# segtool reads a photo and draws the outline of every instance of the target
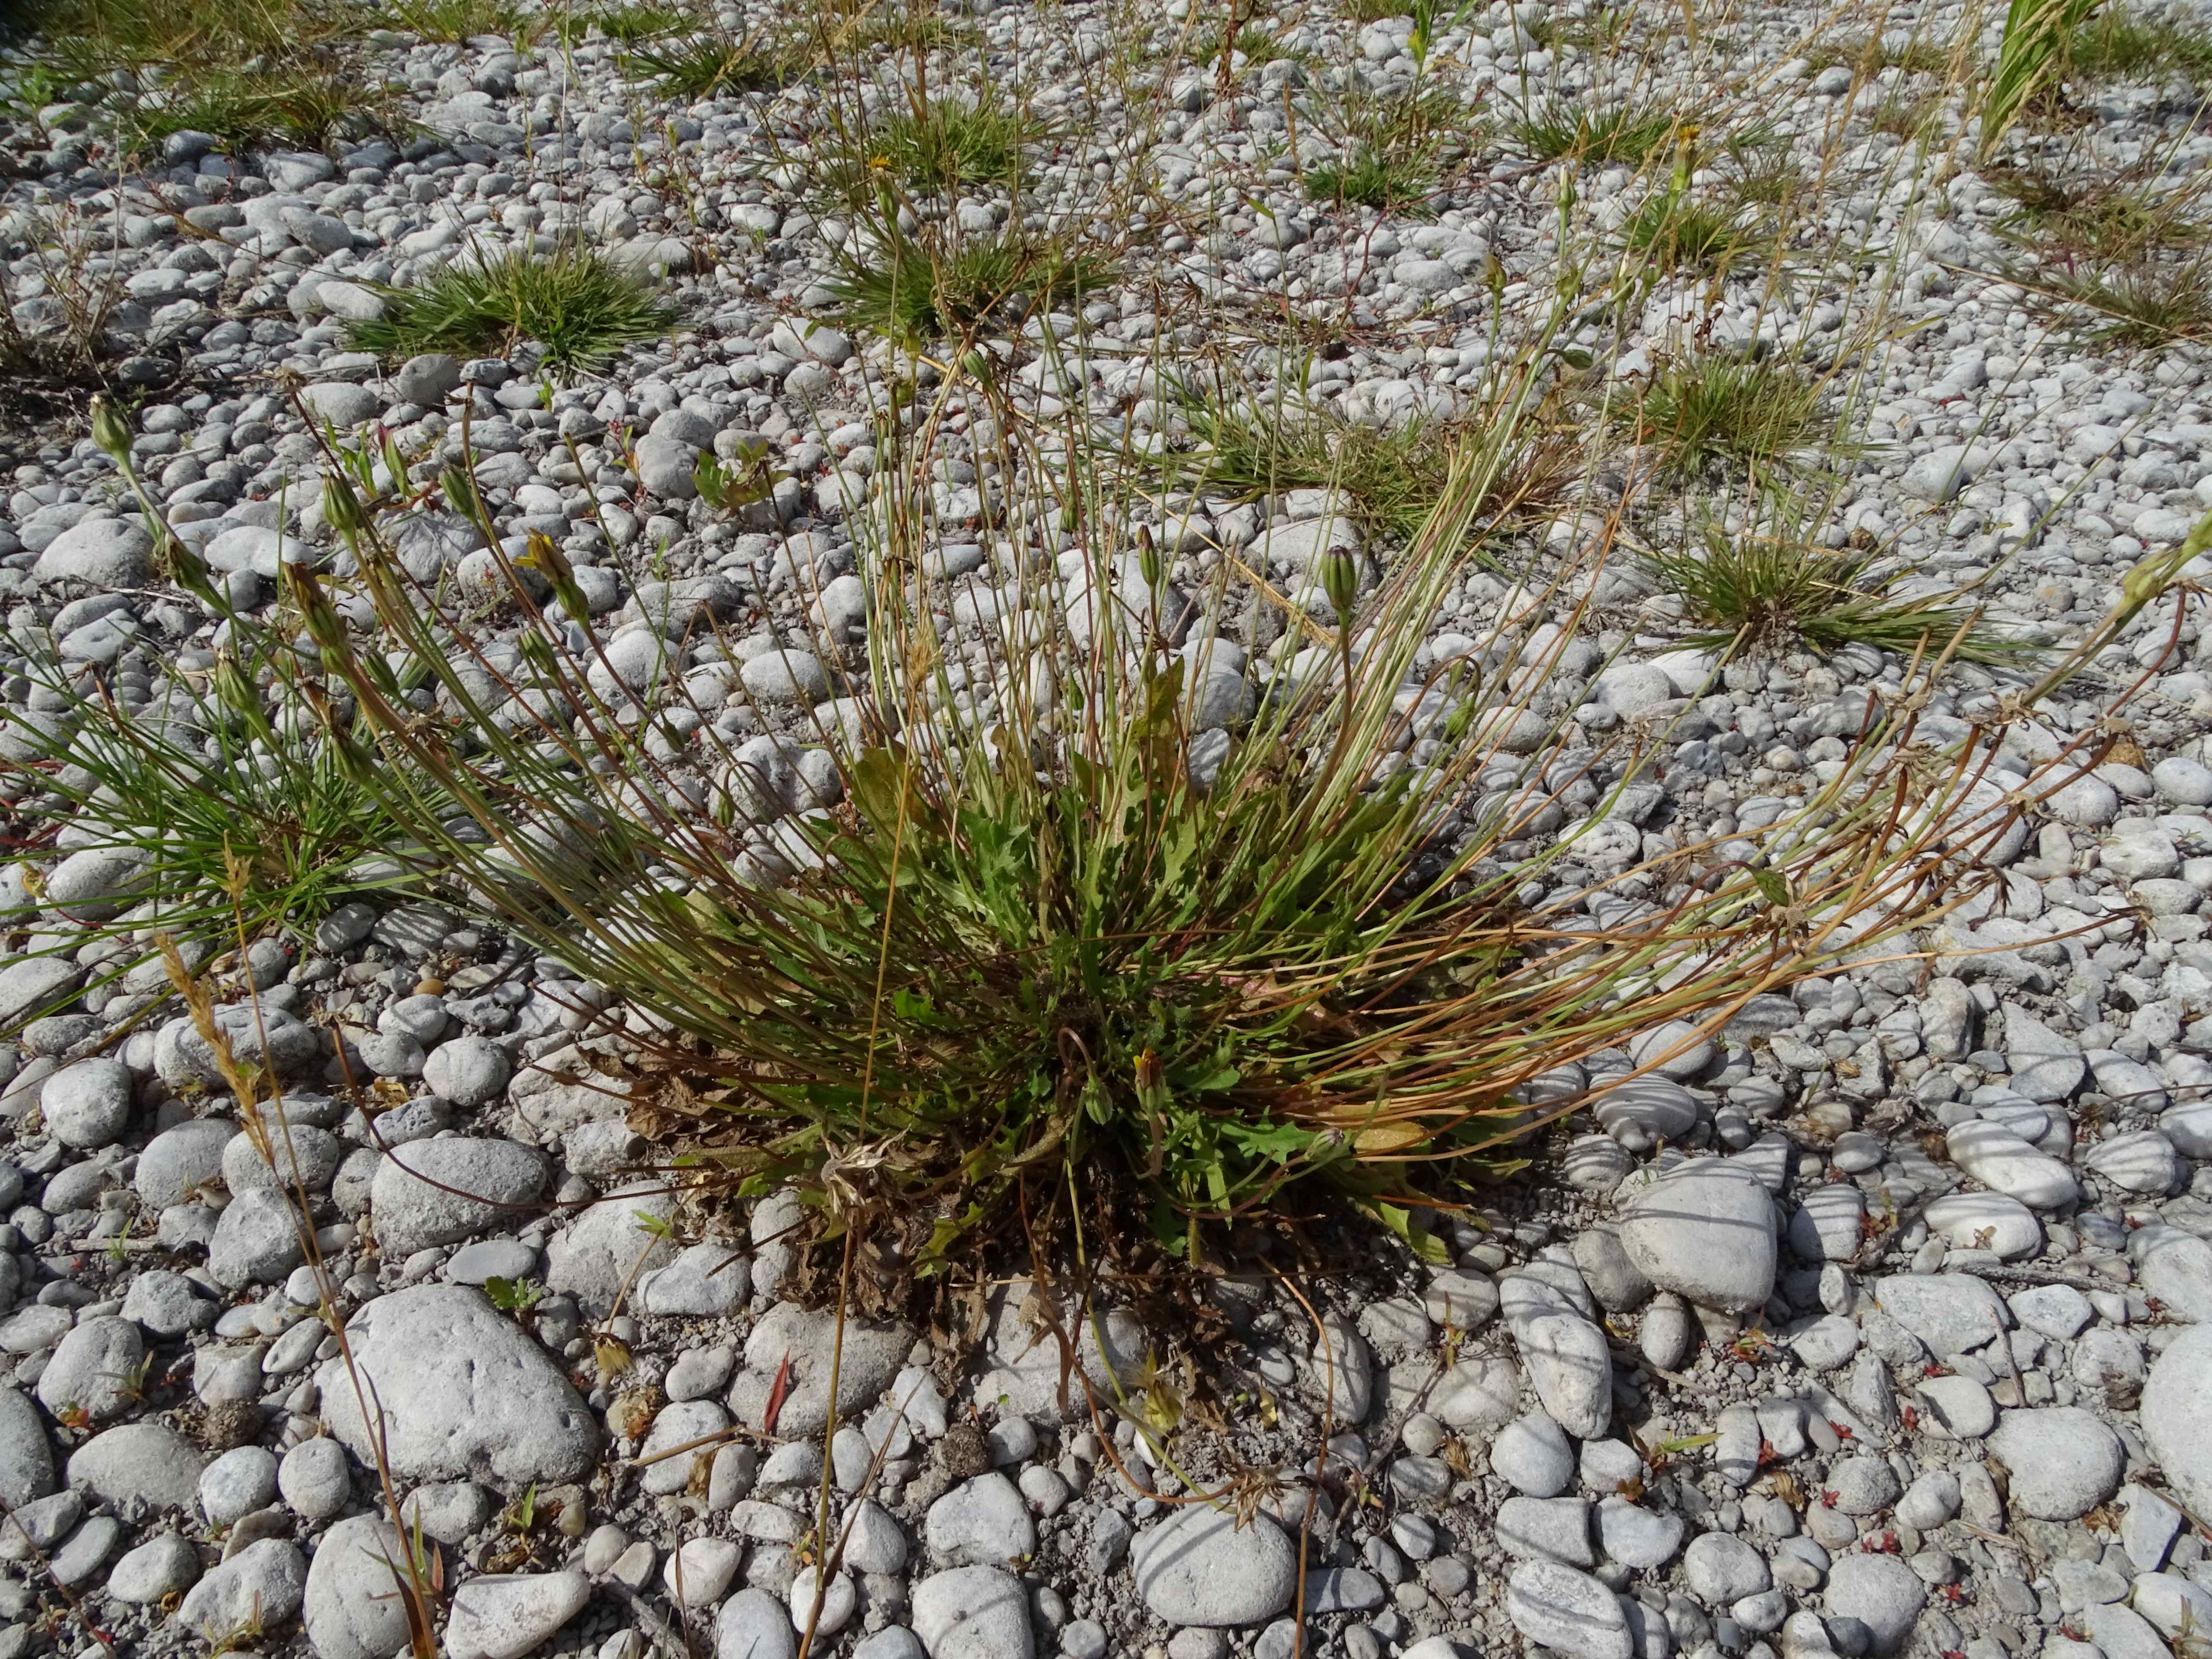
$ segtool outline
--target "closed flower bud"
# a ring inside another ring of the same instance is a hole
[[[325,477],[321,497],[323,519],[350,543],[368,527],[368,519],[349,481],[335,471]]]
[[[484,515],[483,506],[472,476],[468,468],[458,459],[445,465],[440,474],[440,488],[452,509],[475,521],[481,521]]]
[[[988,380],[991,365],[989,357],[981,349],[969,351],[962,360],[963,369],[969,378],[980,382]]]
[[[249,678],[228,651],[218,652],[210,676],[212,688],[222,702],[234,712],[257,719],[262,713],[260,699]]]
[[[1340,625],[1348,625],[1357,593],[1358,572],[1355,559],[1348,550],[1340,546],[1331,546],[1321,556],[1319,574],[1322,592],[1336,614]]]
[[[213,603],[216,595],[209,574],[209,567],[198,554],[173,535],[163,534],[156,550],[157,563],[178,586]]]
[[[326,739],[343,775],[357,787],[370,787],[377,781],[374,753],[346,728],[332,724],[326,728]]]
[[[131,438],[129,422],[111,400],[103,394],[95,394],[90,404],[92,436],[98,447],[119,464],[125,461],[130,451]]]
[[[1161,586],[1165,574],[1164,560],[1150,526],[1139,525],[1137,529],[1137,555],[1139,571],[1149,590],[1156,591]]]
[[[556,664],[551,645],[544,635],[533,629],[526,629],[516,636],[515,646],[521,658],[542,677],[551,678],[556,673]]]
[[[303,626],[309,638],[323,654],[327,665],[334,657],[342,660],[349,652],[350,645],[342,617],[323,592],[313,574],[297,564],[282,566],[293,600],[301,614]]]

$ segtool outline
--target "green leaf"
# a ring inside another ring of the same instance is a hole
[[[1449,1265],[1450,1259],[1449,1249],[1424,1225],[1417,1228],[1413,1224],[1412,1212],[1404,1207],[1377,1200],[1371,1206],[1374,1215],[1425,1261],[1434,1264]]]
[[[1778,907],[1786,906],[1790,901],[1790,889],[1782,874],[1771,870],[1759,869],[1752,872],[1753,880],[1761,894],[1771,903]]]
[[[1251,1156],[1263,1158],[1279,1164],[1286,1164],[1308,1150],[1315,1139],[1314,1131],[1301,1126],[1267,1122],[1249,1123],[1224,1119],[1218,1127],[1221,1139],[1237,1150]]]

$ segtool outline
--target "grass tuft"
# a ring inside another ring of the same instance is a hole
[[[773,90],[787,83],[799,70],[801,60],[795,49],[759,33],[739,38],[719,35],[681,40],[644,33],[635,48],[618,59],[623,72],[635,79],[655,78],[667,95],[692,102],[731,94]]]
[[[2046,308],[2057,307],[2078,332],[2103,344],[2157,350],[2212,337],[2212,276],[2202,255],[2185,264],[2139,263],[2132,265],[2049,272],[2043,276],[2041,299]]]
[[[990,332],[1048,303],[1074,301],[1109,283],[1113,268],[1103,256],[1070,248],[1062,241],[1009,228],[990,238],[939,247],[893,230],[892,239],[831,284],[840,320],[900,343],[921,343]]]
[[[295,68],[192,70],[180,74],[160,92],[139,102],[123,120],[126,144],[133,149],[152,150],[171,134],[180,131],[209,132],[231,154],[270,146],[321,150],[336,139],[397,129],[400,123],[397,100],[389,91],[361,80],[344,69],[301,66]]]
[[[1343,206],[1358,206],[1382,211],[1403,213],[1424,204],[1436,188],[1437,173],[1425,158],[1395,157],[1363,147],[1347,159],[1317,163],[1305,170],[1304,186],[1309,199]]]
[[[386,26],[407,31],[428,41],[462,44],[483,36],[514,37],[523,24],[522,10],[508,0],[392,0]]]
[[[1018,189],[1024,169],[1027,148],[1048,136],[1046,125],[1001,103],[987,93],[972,104],[943,95],[916,100],[872,125],[855,140],[866,152],[867,171],[884,173],[904,189],[916,194],[952,196],[969,185]],[[862,181],[849,179],[844,181],[848,190]]]
[[[2130,5],[2112,4],[2098,10],[2073,31],[2065,48],[2065,68],[2071,75],[2092,81],[2145,81],[2177,74],[2200,87],[2212,84],[2212,42],[2199,17],[2189,14],[2170,15]]]
[[[1742,208],[1662,191],[1647,199],[1621,228],[1622,246],[1657,270],[1668,273],[1686,270],[1723,275],[1749,254],[1753,238],[1747,216]]]
[[[2017,210],[1998,224],[2001,232],[2021,245],[2075,259],[2131,260],[2160,250],[2202,246],[2212,234],[2212,226],[2191,213],[2202,199],[2202,187],[2159,192],[2154,177],[2130,168],[2117,176],[2089,170],[1996,166],[1984,175],[1992,187],[2017,204]]]
[[[585,41],[595,29],[600,37],[630,48],[672,35],[696,32],[701,25],[698,14],[678,4],[661,3],[661,0],[630,0],[629,3],[561,6],[550,19],[552,33],[563,46],[571,48]]]
[[[1819,450],[1829,435],[1821,410],[1826,388],[1800,369],[1785,362],[1716,355],[1668,362],[1662,367],[1627,417],[1638,441],[1662,447],[1674,470],[1692,474],[1719,463],[1770,467]]]
[[[1643,556],[1650,574],[1681,602],[1687,643],[1703,649],[1770,656],[1799,647],[1825,656],[1856,644],[1908,657],[1917,651],[1984,664],[2018,662],[2025,648],[1983,625],[1978,611],[1929,596],[1899,597],[1895,591],[1912,572],[1872,551],[1826,550],[1805,538],[1798,514],[1787,507],[1735,535],[1709,520],[1697,545]]]
[[[1395,579],[1363,605],[1343,582],[1335,626],[1272,668],[1236,731],[1193,732],[1182,662],[1151,637],[1158,586],[1130,609],[1040,603],[969,667],[941,657],[938,618],[904,577],[931,542],[924,456],[898,459],[860,552],[870,609],[868,668],[852,680],[855,725],[823,734],[842,788],[796,816],[763,794],[757,763],[707,752],[729,805],[687,807],[603,705],[553,630],[525,656],[531,721],[487,726],[476,755],[388,707],[375,668],[396,650],[460,690],[469,670],[441,645],[450,620],[369,536],[360,551],[379,637],[325,649],[382,745],[439,756],[467,819],[400,807],[507,926],[653,1015],[639,1040],[682,1094],[703,1162],[741,1199],[796,1182],[837,1239],[860,1239],[857,1304],[880,1307],[998,1239],[1041,1250],[1068,1239],[1075,1204],[1094,1249],[1115,1253],[1147,1237],[1195,1267],[1285,1201],[1347,1205],[1440,1260],[1419,1213],[1441,1183],[1508,1169],[1507,1142],[1576,1103],[1522,1103],[1533,1079],[1671,1018],[1705,1022],[1923,918],[1930,836],[1899,827],[1888,777],[1839,779],[1759,839],[1763,862],[1661,888],[1632,846],[1624,853],[1655,901],[1593,926],[1582,890],[1542,900],[1543,853],[1512,839],[1552,792],[1594,768],[1572,733],[1507,765],[1502,747],[1552,676],[1537,644],[1519,676],[1442,669],[1410,709],[1403,691],[1431,615],[1463,575],[1496,448],[1465,453]],[[1142,555],[1115,571],[1079,495],[1066,499],[1094,595],[1146,583]],[[1042,469],[989,380],[967,386],[1002,435],[1001,469]],[[1413,721],[1450,747],[1419,778],[1397,758]],[[1466,833],[1439,844],[1438,818],[1468,801]],[[1496,641],[1496,661],[1514,662],[1529,640]]]
[[[1898,68],[1908,75],[1923,74],[1942,77],[1950,73],[1959,53],[1956,46],[1927,39],[1916,33],[1889,32],[1842,36],[1818,45],[1806,55],[1814,71],[1838,64],[1850,69],[1857,78],[1871,79],[1887,68]]]
[[[1597,102],[1584,97],[1548,93],[1532,106],[1524,106],[1506,118],[1505,131],[1520,148],[1539,161],[1572,159],[1587,166],[1615,163],[1639,167],[1669,144],[1676,131],[1680,117],[1672,104],[1655,97]]]
[[[503,252],[456,260],[416,287],[384,289],[388,308],[379,319],[349,325],[356,345],[394,359],[432,350],[500,356],[522,339],[538,342],[549,367],[562,372],[588,371],[607,364],[625,347],[663,336],[675,325],[677,315],[645,280],[618,269],[604,253],[565,241],[549,252]]]

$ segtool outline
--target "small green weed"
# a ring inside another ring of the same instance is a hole
[[[1915,32],[1894,32],[1842,36],[1818,45],[1805,54],[1814,70],[1838,65],[1850,69],[1856,76],[1869,80],[1887,68],[1899,68],[1907,74],[1927,74],[1942,77],[1951,70],[1958,54],[1957,46],[1932,40]]]
[[[834,0],[821,13],[817,26],[833,57],[861,61],[879,54],[912,53],[921,55],[964,49],[975,44],[980,34],[973,22],[948,17],[938,6],[902,3],[902,0]]]
[[[1421,420],[1378,428],[1346,421],[1323,411],[1303,412],[1193,399],[1186,404],[1186,416],[1200,447],[1174,459],[1176,468],[1195,487],[1255,497],[1295,489],[1331,487],[1342,490],[1352,514],[1367,530],[1401,537],[1414,530],[1441,499],[1464,438],[1451,423]]]
[[[1942,111],[1942,99],[1934,93],[1914,90],[1905,81],[1902,80],[1887,88],[1865,117],[1870,130],[1893,136],[1905,143],[1915,143],[1929,132]]]
[[[635,3],[586,6],[562,5],[551,17],[552,32],[565,46],[573,47],[588,39],[595,29],[599,36],[629,48],[671,35],[696,30],[701,21],[697,14],[677,5],[659,3],[657,0],[636,0]]]
[[[2212,234],[2212,226],[2191,214],[2201,201],[2201,188],[2158,193],[2153,179],[2130,168],[2118,175],[2092,168],[2051,170],[2027,167],[1993,166],[1983,175],[1992,187],[2017,204],[2017,210],[2000,223],[1999,229],[2021,245],[2074,258],[2132,259],[2159,250],[2201,246]]]
[[[1313,62],[1315,55],[1310,51],[1288,46],[1282,36],[1261,22],[1248,22],[1239,27],[1230,47],[1243,61],[1243,67],[1248,73],[1275,61]],[[1218,62],[1223,45],[1218,33],[1194,53],[1199,63]]]
[[[233,70],[257,58],[297,65],[316,47],[351,33],[361,23],[358,12],[333,0],[36,0],[24,9],[40,28],[47,56],[73,78],[88,79],[118,68],[177,64],[188,69]]]
[[[1479,426],[1466,421],[1421,417],[1376,426],[1350,421],[1323,409],[1293,410],[1186,393],[1182,402],[1196,447],[1168,458],[1168,472],[1192,488],[1253,498],[1296,489],[1330,487],[1343,493],[1348,514],[1369,534],[1409,540],[1446,493],[1455,470],[1480,447]],[[1568,472],[1566,450],[1529,422],[1523,429],[1524,441],[1497,466],[1492,501],[1498,510],[1518,514],[1553,500]]]
[[[675,325],[676,313],[642,279],[619,269],[597,250],[565,241],[549,252],[508,252],[458,259],[418,286],[383,290],[388,307],[381,319],[349,325],[353,343],[391,358],[433,350],[498,355],[525,338],[539,342],[548,367],[560,372],[585,372],[605,364],[628,345],[661,337]]]
[[[1803,200],[1809,185],[1802,167],[1786,147],[1751,150],[1741,157],[1730,156],[1724,165],[1722,191],[1728,199],[1744,210],[1787,209]]]
[[[945,95],[915,100],[855,137],[866,152],[867,170],[884,173],[902,188],[915,194],[951,196],[968,186],[993,186],[1010,190],[1019,188],[1028,148],[1047,137],[1049,130],[1042,124],[1008,106],[987,90],[972,104]]]
[[[1624,224],[1620,232],[1624,248],[1661,272],[1693,270],[1716,274],[1724,273],[1747,256],[1752,247],[1751,227],[1743,208],[1662,191],[1649,198]]]

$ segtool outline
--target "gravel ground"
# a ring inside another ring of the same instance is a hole
[[[1927,958],[1859,969],[1754,1000],[1711,1041],[1656,1033],[1561,1080],[1594,1102],[1538,1142],[1492,1209],[1445,1227],[1450,1266],[1364,1244],[1306,1308],[1267,1279],[1229,1280],[1188,1384],[1195,1412],[1166,1452],[1113,1413],[1066,1412],[1025,1285],[994,1292],[981,1341],[956,1353],[912,1328],[856,1321],[839,1361],[842,1425],[824,1445],[834,1321],[783,1296],[796,1215],[699,1207],[638,1171],[625,1091],[594,1064],[630,1052],[603,988],[422,896],[367,893],[227,971],[258,994],[354,1361],[381,1401],[384,1454],[450,1596],[443,1648],[453,1657],[792,1659],[817,1592],[818,1493],[844,1540],[811,1650],[883,1659],[1492,1654],[1542,1646],[1578,1659],[1915,1654],[1929,1659],[2166,1659],[2212,1630],[2212,687],[2194,615],[2170,592],[2100,654],[2088,679],[1997,733],[2000,781],[2045,797],[1999,854],[2003,880],[1931,932]],[[272,604],[282,561],[345,561],[323,520],[306,407],[342,441],[374,422],[434,477],[463,416],[510,552],[534,531],[560,542],[611,663],[728,695],[724,734],[787,756],[793,800],[836,787],[793,734],[846,672],[867,622],[853,528],[876,461],[872,410],[911,359],[825,319],[850,235],[811,185],[830,95],[817,82],[669,105],[607,43],[366,41],[376,73],[404,88],[406,135],[318,153],[226,154],[203,134],[169,139],[160,166],[118,175],[98,112],[76,103],[16,119],[0,234],[17,317],[33,333],[64,325],[71,281],[113,285],[110,382],[133,392],[137,470],[244,611]],[[1006,367],[1042,417],[1072,408],[1140,459],[1182,447],[1190,415],[1165,389],[1225,366],[1262,402],[1298,385],[1345,419],[1376,431],[1481,409],[1518,315],[1559,281],[1560,171],[1479,131],[1468,155],[1401,212],[1316,204],[1285,165],[1291,91],[1417,76],[1488,112],[1601,106],[1613,84],[1697,114],[1711,133],[1761,125],[1808,181],[1780,254],[1723,274],[1653,274],[1620,326],[1574,333],[1569,379],[1630,395],[1694,340],[1823,364],[1860,447],[1840,464],[1818,532],[1829,546],[1880,544],[1912,574],[1899,592],[1969,592],[2013,639],[2063,647],[2122,597],[2122,578],[2212,507],[2212,430],[2202,356],[2053,326],[1948,74],[1814,60],[1814,8],[1710,24],[1693,48],[1658,7],[1616,39],[1575,5],[1474,8],[1441,28],[1419,64],[1406,17],[1360,23],[1297,9],[1256,23],[1306,56],[1246,64],[1226,97],[1211,64],[1174,58],[1188,0],[1153,17],[1086,3],[950,20],[974,33],[936,61],[957,85],[986,61],[1052,124],[1029,198],[980,188],[950,210],[994,225],[1096,227],[1121,267],[1108,285],[1011,336]],[[159,971],[94,972],[121,947],[55,939],[126,909],[129,860],[45,843],[0,875],[0,1649],[385,1659],[408,1643],[375,1449],[283,1200]],[[1719,666],[1684,647],[1677,601],[1619,559],[1595,580],[1571,667],[1547,695],[1592,737],[1659,733],[1662,763],[1554,878],[1564,886],[1770,822],[1850,754],[1870,704],[1903,692],[1908,664],[1865,644],[1817,659],[1796,648]],[[136,509],[67,395],[20,386],[0,530],[0,756],[28,759],[62,715],[33,659],[96,672],[125,708],[206,674],[222,644],[210,611],[162,580]],[[470,246],[574,234],[650,279],[678,311],[676,332],[565,380],[530,345],[399,361],[359,349],[347,327]],[[1194,591],[1234,555],[1290,587],[1316,548],[1361,538],[1386,566],[1396,541],[1327,489],[1197,490],[1154,517]],[[2185,85],[2136,81],[2085,89],[2058,136],[2021,133],[2018,153],[2187,180],[2212,142]],[[963,627],[995,611],[989,436],[957,407],[933,482],[951,615]],[[1582,466],[1594,489],[1513,533],[1533,560],[1595,533],[1655,447],[1602,446]],[[1591,164],[1567,209],[1583,281],[1667,167]],[[488,592],[492,556],[456,518],[427,508],[402,533],[417,577]],[[1470,574],[1432,620],[1429,660],[1443,663],[1529,601],[1500,576]],[[696,458],[767,449],[781,482],[733,514],[694,500]],[[1109,1391],[1176,1347],[1124,1314],[1102,1321],[1085,1371]],[[1241,711],[1244,657],[1285,650],[1279,614],[1257,603],[1207,619]],[[1960,735],[2021,677],[1961,664],[1929,705]],[[1690,511],[1679,489],[1626,511],[1624,538],[1657,542]],[[1863,27],[1948,41],[1956,7],[1888,10]],[[726,653],[654,619],[710,610],[738,643]],[[1242,1475],[1249,1524],[1181,1495]]]

